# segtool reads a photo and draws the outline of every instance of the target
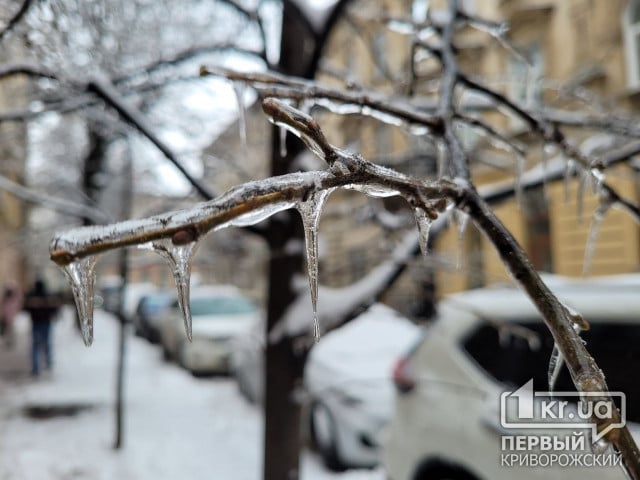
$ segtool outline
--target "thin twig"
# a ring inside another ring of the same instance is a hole
[[[124,120],[150,140],[181,173],[194,187],[199,194],[205,199],[211,199],[215,196],[207,187],[189,173],[184,167],[176,156],[166,144],[157,137],[140,112],[132,106],[124,103],[119,94],[110,82],[106,79],[96,77],[89,82],[88,86],[88,90],[94,92],[110,106],[114,108]]]
[[[0,43],[8,33],[13,30],[13,29],[27,12],[29,9],[32,0],[23,0],[22,4],[18,10],[13,16],[6,24],[2,30],[0,30]]]
[[[11,180],[4,176],[0,175],[0,189],[7,191],[24,201],[32,204],[39,205],[51,210],[57,211],[63,214],[81,218],[89,218],[97,223],[105,223],[113,220],[106,213],[96,208],[91,207],[82,203],[74,202],[38,192],[23,186]]]

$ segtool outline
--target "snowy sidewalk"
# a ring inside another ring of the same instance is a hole
[[[118,326],[114,318],[101,311],[96,311],[94,346],[85,348],[69,312],[54,326],[55,364],[53,374],[32,379],[28,375],[28,320],[22,316],[17,323],[19,346],[11,356],[2,351],[0,359],[6,361],[0,369],[0,480],[99,479],[163,480],[186,479],[256,480],[261,477],[262,424],[261,413],[241,398],[233,381],[227,378],[197,379],[175,366],[162,361],[159,349],[137,338],[129,337],[126,368],[124,448],[118,453],[111,448],[114,437],[114,416],[113,412]],[[355,471],[337,475],[324,471],[315,456],[309,454],[304,456],[302,480],[349,479],[383,480],[382,472]],[[25,410],[38,413],[46,411],[40,407],[54,407],[61,411],[75,407],[82,408],[73,415],[35,418],[25,414]]]

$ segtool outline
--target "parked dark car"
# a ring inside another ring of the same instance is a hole
[[[134,328],[136,334],[147,339],[153,343],[159,343],[160,339],[160,334],[159,323],[164,313],[175,301],[176,297],[174,291],[160,291],[144,295],[139,301],[134,314],[133,319]]]

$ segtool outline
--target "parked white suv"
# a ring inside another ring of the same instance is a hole
[[[396,365],[393,376],[397,389],[395,413],[385,434],[383,457],[388,476],[391,480],[464,479],[480,480],[557,478],[584,479],[624,479],[621,467],[542,467],[501,465],[503,450],[502,436],[537,435],[573,435],[572,430],[513,430],[500,425],[500,393],[516,390],[533,378],[534,392],[548,391],[548,366],[554,342],[528,297],[515,288],[502,287],[473,290],[451,296],[441,302],[437,319],[424,332],[423,338]],[[552,280],[554,291],[569,305],[581,313],[591,324],[591,330],[581,333],[589,349],[605,373],[610,391],[623,391],[626,395],[626,418],[634,437],[638,437],[638,425],[630,422],[640,422],[640,298],[637,281],[617,285],[615,279],[600,281]],[[575,391],[565,367],[557,380],[556,391]],[[591,454],[590,437],[585,434],[586,453]],[[536,453],[525,450],[514,452],[519,454]]]

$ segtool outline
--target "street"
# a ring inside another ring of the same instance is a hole
[[[37,479],[157,479],[199,478],[255,480],[261,477],[262,425],[261,412],[241,397],[233,380],[225,377],[195,378],[175,365],[164,362],[159,349],[131,335],[128,344],[126,371],[124,448],[118,452],[112,449],[115,433],[114,398],[118,325],[114,318],[101,311],[96,311],[94,345],[85,348],[68,308],[54,326],[54,370],[33,378],[29,374],[29,321],[22,314],[17,321],[17,345],[10,351],[0,349],[0,480]],[[301,478],[313,480],[336,479],[382,480],[382,471],[355,471],[338,474],[327,473],[313,453],[306,453],[303,458]]]

